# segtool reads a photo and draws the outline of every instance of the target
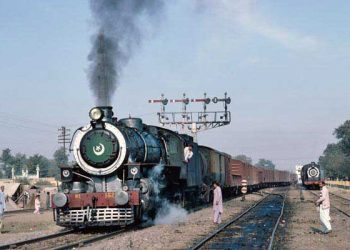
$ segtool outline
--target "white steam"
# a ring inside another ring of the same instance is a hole
[[[187,217],[188,213],[186,210],[179,205],[171,203],[165,198],[161,197],[161,191],[166,187],[166,183],[163,175],[162,174],[165,165],[158,165],[150,172],[150,180],[152,184],[153,188],[153,193],[155,201],[157,212],[154,222],[154,224],[173,224],[185,221]]]
[[[178,205],[169,203],[167,200],[163,200],[162,202],[159,210],[154,221],[155,224],[173,224],[186,221],[188,213],[185,209]]]

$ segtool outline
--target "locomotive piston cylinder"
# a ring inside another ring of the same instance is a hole
[[[74,193],[82,193],[86,192],[86,183],[82,182],[75,182],[77,181],[73,182],[72,188],[71,192]]]

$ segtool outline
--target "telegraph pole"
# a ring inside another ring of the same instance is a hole
[[[59,133],[58,138],[58,142],[59,144],[63,144],[64,153],[66,154],[66,144],[67,146],[70,142],[70,129],[68,129],[64,126],[62,126],[62,127],[58,129]]]

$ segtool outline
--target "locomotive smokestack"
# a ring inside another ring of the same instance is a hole
[[[112,120],[113,114],[114,114],[112,110],[112,107],[110,106],[100,106],[102,107],[98,107],[102,110],[103,114],[103,119],[101,120],[111,122]]]
[[[140,43],[142,36],[140,21],[140,16],[145,15],[151,17],[155,17],[159,10],[162,9],[162,0],[91,0],[90,5],[97,30],[97,34],[92,36],[92,41],[93,45],[88,58],[90,62],[88,74],[91,88],[96,99],[97,106],[107,106],[111,105],[111,99],[119,82],[119,78],[122,72],[123,67],[127,64],[134,50]]]

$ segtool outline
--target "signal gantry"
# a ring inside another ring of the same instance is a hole
[[[162,93],[160,99],[154,99],[147,101],[150,103],[155,103],[160,104],[161,107],[160,112],[157,113],[159,122],[162,126],[173,126],[171,125],[180,126],[184,130],[190,131],[194,135],[201,131],[219,127],[230,124],[231,120],[231,114],[228,110],[228,106],[231,102],[231,98],[227,96],[226,91],[223,98],[213,97],[215,98],[208,98],[205,92],[203,98],[197,98],[191,99],[187,97],[185,93],[183,94],[182,98],[178,99],[167,99]],[[182,112],[166,112],[165,107],[170,103],[182,103]],[[188,111],[187,106],[191,103],[202,103],[203,111]],[[224,110],[218,111],[208,111],[207,106],[211,103],[217,104],[222,102]]]

